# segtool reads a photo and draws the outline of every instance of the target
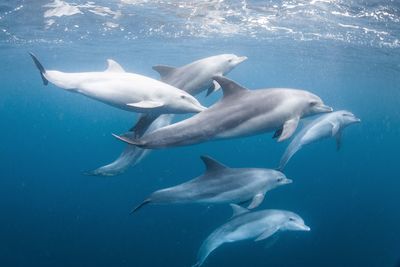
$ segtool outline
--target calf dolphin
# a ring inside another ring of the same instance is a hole
[[[157,191],[153,193],[143,202],[132,211],[133,213],[143,206],[150,203],[160,204],[163,203],[241,203],[249,201],[252,202],[248,206],[249,210],[255,208],[261,204],[267,192],[279,186],[291,183],[293,181],[286,178],[284,174],[279,171],[269,169],[253,168],[230,168],[207,156],[200,156],[205,165],[206,169],[204,174],[194,179],[179,185]]]
[[[129,134],[121,136],[113,135],[117,138],[130,144],[145,148],[161,148],[194,144],[216,139],[232,138],[257,134],[276,130],[275,136],[279,137],[278,141],[282,141],[288,138],[293,134],[297,127],[299,120],[303,117],[323,112],[331,112],[332,108],[325,105],[319,97],[307,91],[301,90],[280,88],[272,89],[249,90],[226,78],[221,76],[217,76],[213,78],[221,85],[223,92],[223,99],[206,110],[187,119],[179,122],[156,130],[140,138],[136,138]]]
[[[343,129],[352,124],[362,121],[352,113],[346,110],[342,110],[322,115],[314,120],[308,125],[301,130],[294,138],[288,146],[280,161],[279,170],[283,170],[286,165],[293,155],[305,145],[312,143],[325,138],[332,137],[336,138],[337,145],[337,149],[339,149],[341,144],[341,138]]]
[[[233,54],[222,54],[201,59],[180,67],[173,67],[161,65],[154,66],[153,69],[159,72],[162,81],[185,91],[193,95],[195,95],[207,89],[207,94],[209,94],[220,86],[211,78],[216,75],[226,75],[235,67],[247,59],[244,55],[240,57]],[[113,176],[124,172],[129,166],[133,166],[140,162],[150,151],[128,144],[124,150],[116,160],[108,164],[86,174],[93,175]],[[143,132],[149,133],[159,128],[169,125],[173,119],[173,115],[165,114],[158,117],[147,114],[142,116],[136,126],[132,128],[136,137],[141,137]]]
[[[264,240],[279,231],[310,231],[310,227],[306,225],[301,217],[293,212],[281,210],[263,210],[254,212],[250,212],[246,209],[231,203],[233,210],[233,216],[229,221],[212,232],[203,243],[199,251],[197,263],[192,267],[197,267],[202,265],[210,253],[223,244],[233,242],[244,240],[253,239],[256,241]]]
[[[91,98],[121,109],[131,111],[142,113],[167,114],[199,112],[206,109],[193,96],[182,90],[157,80],[141,75],[132,73],[128,73],[115,61],[108,59],[108,68],[102,72],[92,72],[68,73],[52,70],[46,70],[35,56],[31,52],[30,54],[35,64],[39,70],[44,84],[47,85],[49,81],[57,86],[72,92],[77,92]]]

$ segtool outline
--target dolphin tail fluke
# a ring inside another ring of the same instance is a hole
[[[44,85],[48,85],[48,81],[45,77],[44,75],[46,72],[46,71],[43,66],[39,61],[35,55],[31,52],[29,52],[29,53],[33,60],[36,66],[40,72],[41,77]]]
[[[131,214],[135,213],[137,211],[144,206],[150,203],[151,201],[151,199],[147,199],[145,200],[140,204],[133,209],[130,213]]]
[[[130,137],[129,134],[125,135],[122,135],[112,134],[113,136],[119,140],[120,140],[126,143],[140,147],[143,145],[141,141],[140,143],[140,140],[136,139]]]

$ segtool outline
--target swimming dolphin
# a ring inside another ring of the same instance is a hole
[[[244,240],[253,239],[256,241],[264,240],[279,231],[310,231],[310,227],[306,225],[301,217],[293,212],[281,210],[263,210],[254,212],[250,212],[246,209],[231,203],[233,210],[233,216],[229,221],[212,232],[203,243],[199,251],[197,263],[192,267],[197,267],[202,265],[211,252],[223,244]]]
[[[153,69],[159,72],[162,81],[181,89],[184,90],[192,95],[196,95],[202,91],[207,90],[207,96],[220,88],[219,84],[213,81],[212,77],[217,75],[222,76],[227,74],[235,67],[247,59],[245,56],[240,57],[233,54],[223,54],[209,57],[198,60],[178,68],[162,65],[153,66]]]
[[[162,81],[185,91],[192,95],[196,95],[205,90],[209,94],[220,86],[211,78],[216,75],[226,75],[235,67],[248,58],[243,56],[240,57],[233,54],[222,54],[201,59],[180,67],[173,67],[161,65],[154,66],[153,69],[159,72]],[[139,163],[150,151],[128,144],[124,150],[116,160],[111,163],[85,174],[94,175],[112,176],[123,173],[129,166],[133,166]],[[132,128],[136,137],[141,137],[144,132],[149,133],[159,128],[169,125],[173,119],[173,115],[165,114],[157,117],[150,114],[144,114],[139,120],[136,126]]]
[[[132,211],[133,213],[145,205],[151,203],[157,204],[166,203],[241,203],[251,201],[247,208],[252,209],[258,207],[262,202],[267,192],[279,186],[291,183],[293,180],[286,178],[284,174],[276,170],[256,168],[230,168],[207,156],[200,156],[205,165],[206,169],[204,174],[194,179],[179,185],[156,191],[153,193],[143,202]]]
[[[325,138],[332,137],[336,138],[337,145],[337,149],[339,149],[341,145],[341,138],[343,129],[348,126],[352,124],[362,121],[352,113],[346,110],[342,110],[326,114],[325,114],[317,118],[299,132],[288,146],[280,161],[279,170],[283,170],[287,163],[295,153],[299,150],[305,145],[312,143]]]
[[[121,109],[131,111],[142,113],[163,114],[185,113],[200,112],[206,109],[193,96],[182,90],[157,80],[137,74],[132,73],[128,73],[116,62],[110,59],[107,60],[108,68],[102,72],[67,73],[53,70],[46,70],[35,56],[31,52],[30,54],[36,66],[39,70],[44,84],[47,85],[49,81],[57,86],[72,92],[77,92],[91,98]]]
[[[217,76],[213,78],[221,85],[223,92],[223,99],[206,110],[187,119],[171,125],[161,128],[143,136],[142,138],[136,138],[129,134],[121,136],[113,135],[117,138],[130,144],[145,148],[161,148],[194,144],[200,143],[210,140],[232,138],[257,134],[276,130],[275,135],[280,142],[288,138],[294,133],[301,118],[311,115],[324,112],[331,112],[332,108],[325,105],[319,97],[307,91],[301,90],[280,88],[272,89],[249,90],[226,78],[221,76]]]

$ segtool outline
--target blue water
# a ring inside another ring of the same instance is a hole
[[[223,245],[210,256],[204,266],[396,266],[400,261],[400,184],[398,151],[400,147],[400,54],[399,31],[400,11],[397,1],[313,1],[313,5],[305,1],[196,2],[130,1],[70,2],[80,13],[60,16],[44,16],[52,7],[45,1],[8,1],[0,4],[0,120],[2,124],[0,135],[0,211],[0,266],[191,266],[195,261],[198,249],[207,236],[231,216],[229,205],[191,205],[149,206],[132,216],[128,212],[152,191],[186,181],[201,174],[204,168],[198,156],[207,154],[232,167],[276,167],[288,142],[276,143],[269,134],[157,151],[151,154],[135,167],[117,177],[90,177],[81,173],[111,162],[121,151],[124,145],[111,137],[111,133],[123,133],[137,120],[135,115],[59,89],[52,85],[44,87],[27,51],[38,54],[46,67],[68,71],[103,70],[107,58],[113,58],[127,70],[158,78],[150,66],[159,64],[179,66],[201,58],[222,53],[233,53],[250,58],[229,74],[230,78],[251,89],[271,87],[290,87],[311,90],[336,109],[348,109],[362,119],[362,123],[350,127],[344,131],[342,150],[336,152],[334,140],[327,140],[305,147],[289,162],[285,173],[295,183],[269,192],[260,209],[267,208],[291,210],[299,214],[311,228],[311,232],[283,232],[272,246],[262,242],[247,241]],[[202,94],[200,101],[208,105],[220,99],[220,92],[206,98]],[[103,15],[95,14],[91,5],[105,7],[109,5],[111,11]]]

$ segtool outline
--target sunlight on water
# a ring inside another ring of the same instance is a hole
[[[270,1],[225,1],[221,0],[205,1],[158,1],[136,0],[106,1],[69,1],[55,0],[51,2],[43,1],[32,2],[20,1],[16,6],[3,4],[0,14],[2,41],[10,43],[53,42],[72,42],[79,39],[92,40],[99,37],[116,36],[126,39],[133,39],[153,36],[167,38],[194,37],[220,37],[243,36],[259,39],[269,39],[288,38],[301,41],[322,40],[332,40],[350,44],[394,48],[399,47],[400,17],[399,5],[397,1],[384,1],[364,3],[364,1],[320,0],[306,1],[302,0]],[[41,17],[30,17],[32,10],[37,10]]]

